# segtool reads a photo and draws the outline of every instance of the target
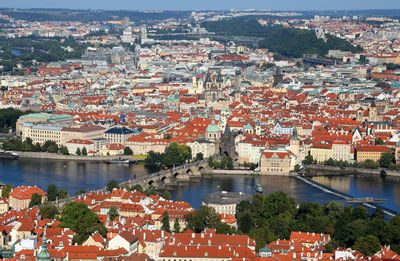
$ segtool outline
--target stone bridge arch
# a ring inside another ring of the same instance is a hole
[[[200,165],[199,165],[197,169],[201,174],[205,174],[206,170],[206,168],[204,166]]]

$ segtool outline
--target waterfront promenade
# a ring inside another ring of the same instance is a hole
[[[304,172],[304,176],[310,177],[319,176],[331,176],[335,175],[339,176],[354,175],[371,175],[380,176],[383,169],[386,173],[386,176],[400,177],[400,171],[391,170],[387,169],[380,168],[376,169],[356,168],[352,167],[347,167],[341,168],[337,166],[331,166],[318,164],[306,165],[306,169]]]
[[[42,152],[30,152],[12,151],[18,154],[20,158],[39,159],[65,160],[70,161],[68,160],[75,161],[88,161],[101,162],[107,160],[115,159],[118,158],[132,160],[138,160],[138,158],[132,155],[128,155],[106,156],[88,156],[66,155],[54,153]]]

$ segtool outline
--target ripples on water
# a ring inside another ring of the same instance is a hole
[[[102,163],[54,160],[19,159],[18,161],[0,160],[0,182],[17,185],[37,185],[45,190],[49,184],[54,183],[57,187],[65,189],[72,194],[81,189],[90,190],[101,188],[112,179],[120,181],[132,179],[136,173],[137,178],[149,173],[143,165],[132,165],[128,166],[112,165]],[[383,179],[378,176],[334,176],[330,177],[314,177],[314,181],[326,185],[355,197],[363,197],[386,198],[387,202],[384,206],[395,211],[400,212],[400,183],[398,178],[387,177]],[[238,176],[216,176],[211,179],[204,179],[200,182],[187,184],[172,193],[174,199],[181,199],[189,202],[196,208],[200,207],[202,198],[212,192],[220,190],[243,192],[253,194],[256,182],[254,177]],[[259,181],[263,187],[265,195],[281,190],[296,198],[299,203],[301,200],[314,201],[321,204],[334,200],[344,203],[347,203],[341,198],[322,191],[293,177],[261,176]]]
[[[112,179],[119,181],[124,181],[133,178],[135,174],[139,177],[147,174],[148,172],[143,165],[132,165],[126,166],[101,163],[78,161],[49,160],[23,159],[19,159],[18,161],[0,160],[0,181],[7,184],[24,185],[37,185],[43,189],[47,189],[48,185],[54,183],[57,187],[65,189],[70,193],[74,193],[80,189],[91,190],[103,187],[106,183]]]

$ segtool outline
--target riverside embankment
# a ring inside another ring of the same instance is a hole
[[[382,170],[385,170],[387,176],[400,177],[400,171],[397,171],[379,168],[377,169],[371,169],[359,168],[347,167],[341,168],[337,166],[331,166],[315,164],[316,165],[308,165],[305,172],[302,174],[307,177],[324,176],[332,176],[355,175],[371,175],[380,176]]]
[[[66,155],[53,153],[41,152],[27,152],[15,151],[19,156],[20,158],[33,159],[50,159],[54,160],[75,161],[89,161],[100,162],[104,161],[118,158],[132,160],[139,160],[139,159],[133,156],[119,155],[121,156],[86,156]]]

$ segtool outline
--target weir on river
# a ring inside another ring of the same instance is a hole
[[[329,193],[342,198],[346,200],[348,202],[355,199],[355,198],[345,193],[336,190],[327,186],[320,184],[309,179],[301,176],[294,176],[298,179],[325,192]],[[397,213],[391,210],[381,206],[385,214],[392,217],[396,215]],[[378,205],[374,203],[360,203],[360,204],[365,206],[365,207],[374,209],[379,206]]]

